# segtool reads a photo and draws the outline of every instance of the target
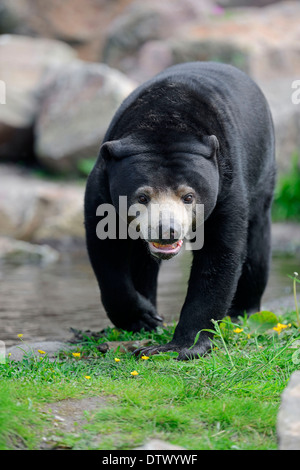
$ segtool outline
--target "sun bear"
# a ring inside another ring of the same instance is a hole
[[[142,352],[149,355],[164,351],[177,351],[179,360],[195,358],[205,353],[211,346],[210,333],[204,330],[212,328],[212,319],[219,320],[228,315],[235,317],[259,311],[261,298],[267,283],[270,257],[270,215],[275,179],[274,134],[271,114],[264,95],[251,78],[233,66],[214,62],[193,62],[172,66],[138,87],[124,101],[114,115],[102,143],[97,161],[88,178],[85,196],[85,223],[88,254],[100,288],[102,302],[109,318],[119,328],[134,331],[155,329],[163,321],[156,309],[157,278],[161,261],[172,257],[185,247],[188,238],[193,256],[186,296],[172,340],[168,344],[146,348]],[[105,213],[101,208],[112,208],[120,215],[120,200],[125,207],[125,216],[116,217],[113,231],[102,235],[97,228],[99,221],[104,221]],[[204,230],[204,243],[195,243],[198,227]],[[197,207],[203,207],[202,217],[195,216]],[[124,235],[124,225],[132,230]],[[148,217],[153,209],[154,217]]]

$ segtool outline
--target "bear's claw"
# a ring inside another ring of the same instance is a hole
[[[164,345],[155,345],[136,349],[133,353],[134,356],[139,357],[143,355],[148,356],[155,355],[160,353],[169,352],[178,352],[178,357],[176,357],[176,360],[185,360],[196,359],[203,355],[210,350],[211,346],[210,340],[207,337],[206,340],[192,347],[175,344],[171,342]]]

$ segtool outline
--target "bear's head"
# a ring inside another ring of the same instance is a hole
[[[216,204],[219,187],[219,176],[217,155],[219,146],[217,138],[213,135],[200,137],[168,133],[165,139],[155,139],[152,135],[145,132],[102,143],[100,154],[104,159],[108,176],[109,186],[112,202],[118,213],[120,196],[126,196],[127,210],[128,235],[134,238],[137,233],[147,242],[151,254],[162,259],[169,259],[178,253],[182,247],[184,240],[192,240],[197,250],[202,247],[203,239],[199,245],[199,233],[203,234],[203,221],[208,218]],[[194,242],[198,235],[198,242]]]

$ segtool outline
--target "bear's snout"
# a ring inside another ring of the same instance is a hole
[[[181,239],[182,237],[182,227],[180,223],[176,221],[171,221],[170,225],[162,222],[160,222],[158,228],[158,240],[150,240],[153,241],[157,241],[161,243],[162,244],[171,244]]]

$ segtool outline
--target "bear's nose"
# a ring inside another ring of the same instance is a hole
[[[166,225],[162,223],[159,224],[159,239],[165,242],[165,243],[169,242],[173,242],[180,239],[181,231],[181,227],[177,224],[174,221],[171,225]]]

